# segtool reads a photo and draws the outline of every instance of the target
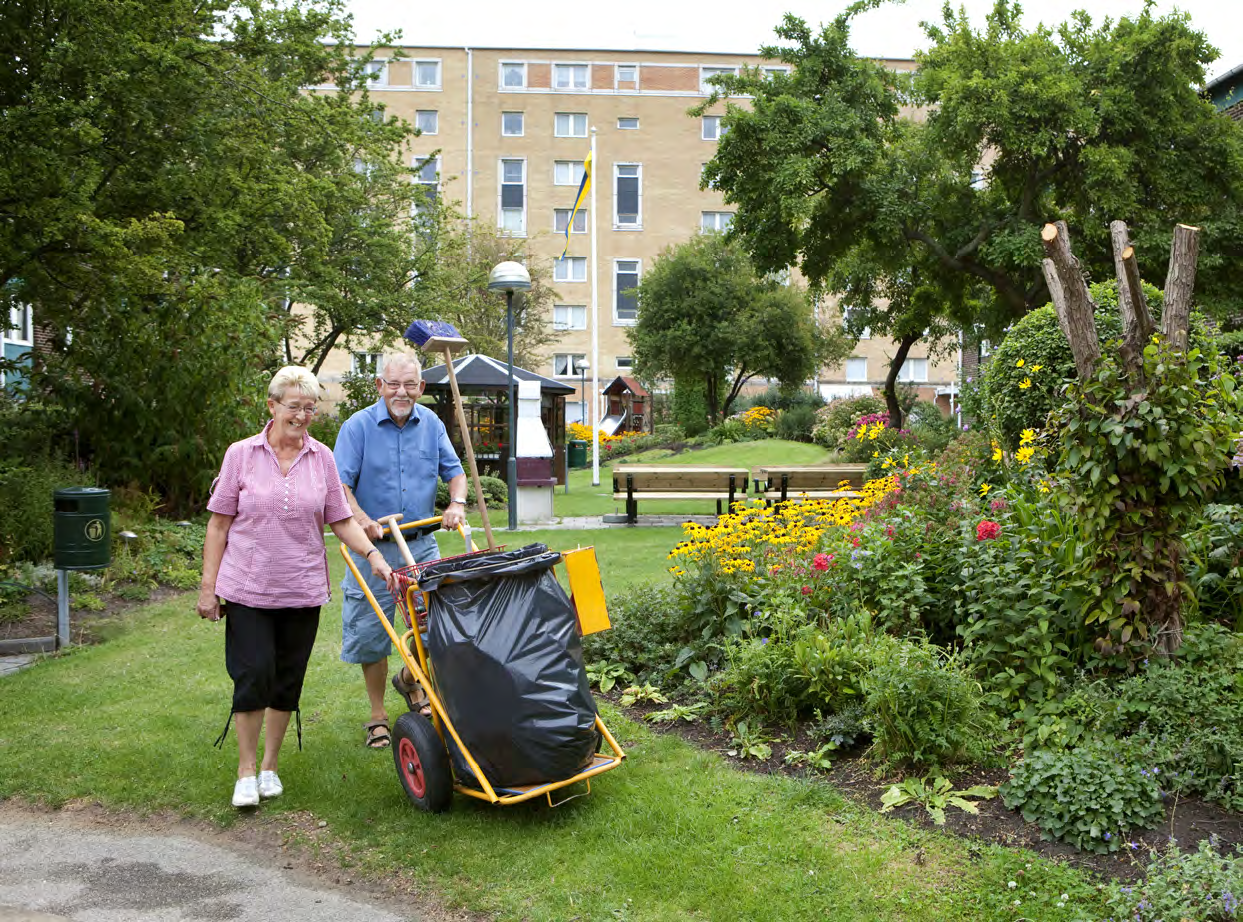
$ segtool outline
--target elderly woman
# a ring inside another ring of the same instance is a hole
[[[225,618],[225,661],[234,689],[230,719],[236,716],[240,760],[232,801],[235,807],[257,806],[261,799],[279,796],[284,789],[277,773],[279,752],[292,713],[297,712],[305,673],[318,628],[320,607],[329,599],[328,570],[323,535],[325,521],[343,543],[370,562],[373,575],[387,583],[392,570],[356,521],[346,500],[332,452],[306,432],[316,413],[320,387],[314,375],[303,367],[287,366],[276,373],[267,389],[270,420],[260,433],[229,446],[207,507],[211,512],[204,548],[202,584],[196,611],[211,622]],[[267,724],[262,766],[257,763],[259,736]]]

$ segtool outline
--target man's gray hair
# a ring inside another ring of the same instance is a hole
[[[414,367],[416,379],[421,380],[421,365],[416,355],[409,353],[393,351],[384,353],[376,364],[375,376],[380,379],[389,378],[389,367],[395,364],[408,365]]]

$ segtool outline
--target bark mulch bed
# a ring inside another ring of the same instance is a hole
[[[1039,827],[1024,820],[1020,812],[1007,809],[999,797],[978,801],[979,815],[973,815],[953,807],[946,809],[945,824],[937,828],[922,805],[912,804],[894,809],[891,814],[928,829],[938,829],[973,841],[1029,850],[1051,860],[1059,860],[1110,879],[1133,880],[1143,876],[1143,860],[1152,848],[1162,848],[1172,836],[1183,849],[1193,849],[1202,841],[1215,836],[1221,849],[1228,851],[1243,843],[1243,815],[1197,798],[1171,798],[1166,803],[1166,820],[1156,829],[1133,833],[1131,840],[1139,847],[1134,851],[1125,846],[1111,855],[1098,855],[1078,850],[1070,845],[1043,838]],[[766,760],[729,758],[725,752],[732,748],[730,734],[716,732],[704,721],[653,724],[642,718],[668,705],[638,705],[621,710],[658,732],[674,733],[703,749],[717,751],[739,769],[764,774],[781,774],[824,781],[853,801],[879,811],[883,794],[904,776],[878,774],[875,765],[860,751],[840,755],[827,773],[783,762],[788,751],[811,751],[817,747],[801,726],[796,733],[774,733],[771,757]],[[1001,769],[963,772],[951,776],[957,789],[978,785],[1000,785],[1008,779],[1008,773]],[[602,696],[617,705],[618,693]]]

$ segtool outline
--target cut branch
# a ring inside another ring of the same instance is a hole
[[[1060,325],[1067,335],[1080,379],[1086,381],[1093,376],[1096,363],[1100,357],[1100,346],[1094,320],[1095,307],[1078,261],[1071,252],[1067,227],[1063,221],[1055,224],[1046,224],[1041,234],[1046,254],[1052,262],[1063,293],[1063,305],[1058,308]]]
[[[1042,260],[1043,272],[1050,295],[1050,299],[1054,304],[1059,326],[1063,334],[1069,342],[1070,334],[1065,322],[1066,312],[1066,296],[1052,258],[1047,257]]]
[[[1180,224],[1175,227],[1166,282],[1163,318],[1163,334],[1172,347],[1179,351],[1186,351],[1190,316],[1198,255],[1198,240],[1199,228]]]
[[[1113,221],[1110,226],[1115,268],[1119,289],[1119,305],[1123,323],[1124,339],[1139,355],[1153,333],[1155,328],[1143,291],[1134,248],[1130,243],[1127,225],[1122,221]]]

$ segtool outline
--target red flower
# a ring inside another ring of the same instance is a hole
[[[857,547],[861,546],[861,538],[856,537],[851,540],[852,546]]]
[[[999,536],[1001,528],[998,522],[987,520],[983,520],[977,527],[977,540],[988,540],[995,539]]]
[[[812,587],[808,585],[804,585],[802,588],[802,595],[811,595],[813,591]]]
[[[830,559],[828,555],[824,553],[817,553],[813,559],[813,566],[816,570],[823,571],[827,571],[829,568],[829,563]]]

